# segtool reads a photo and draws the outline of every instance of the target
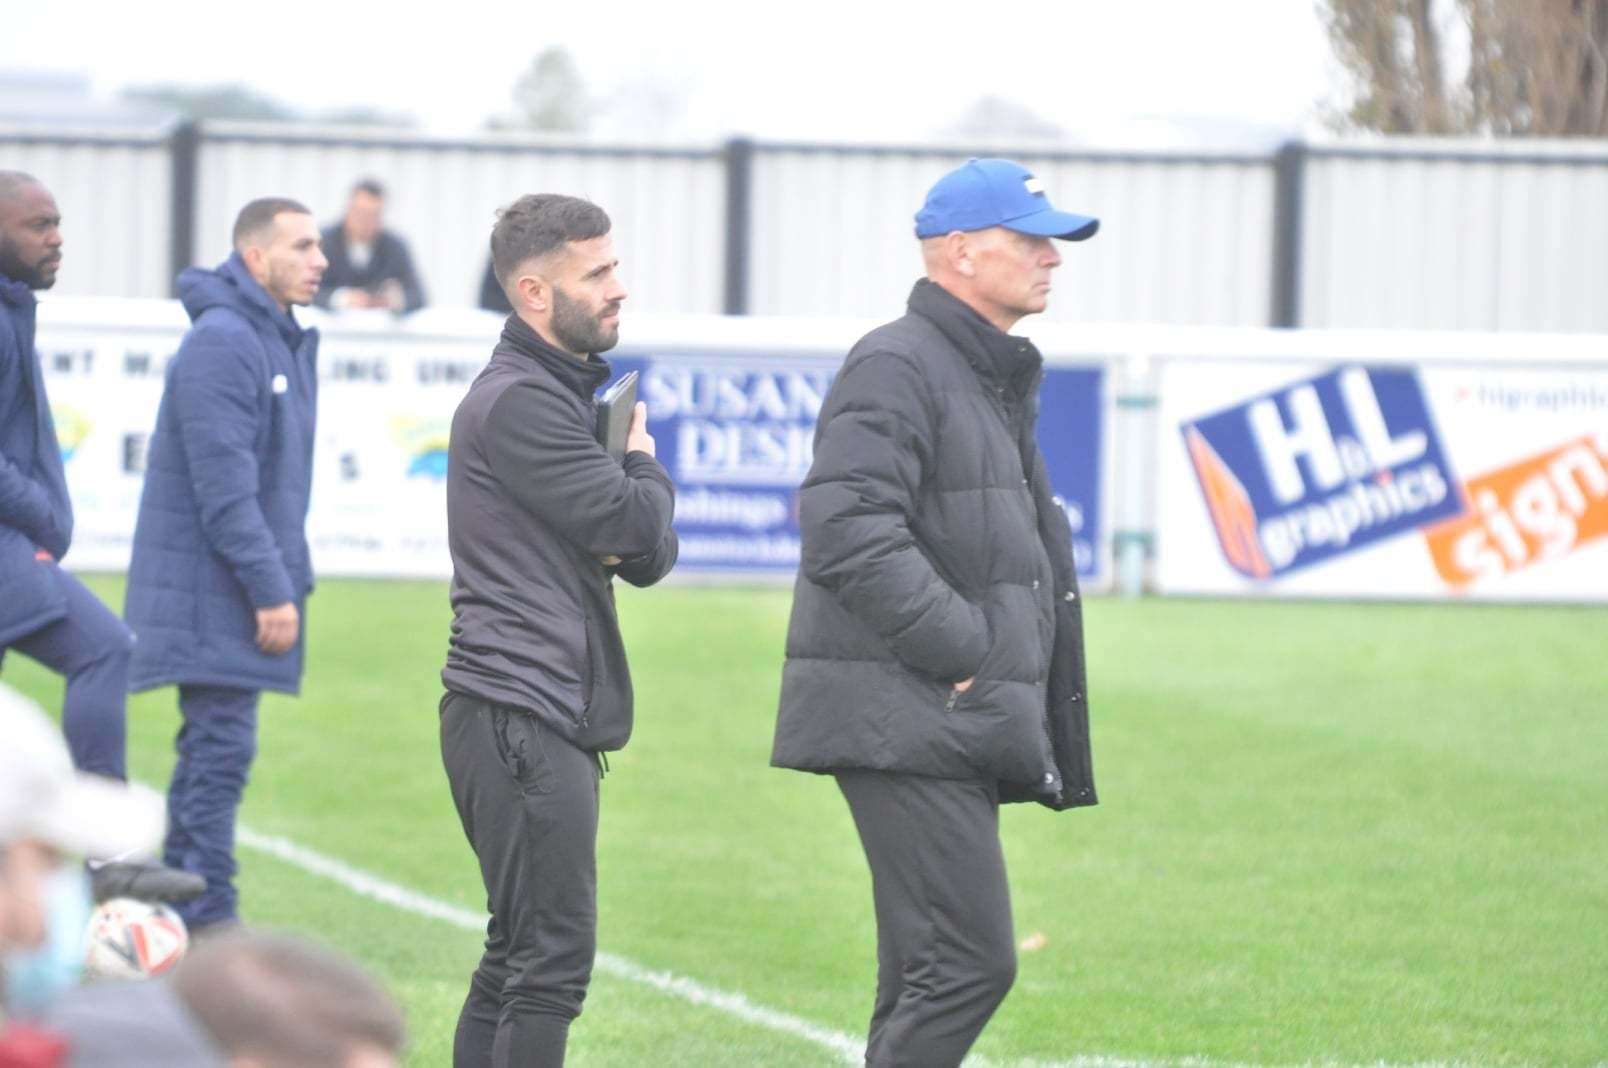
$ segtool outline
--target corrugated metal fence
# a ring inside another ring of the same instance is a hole
[[[34,129],[0,130],[0,169],[23,171],[35,175],[50,188],[64,216],[64,268],[57,287],[62,291],[76,294],[126,296],[168,296],[171,288],[172,176],[172,140],[168,132],[133,133],[122,131],[54,136]]]
[[[1299,323],[1308,326],[1602,332],[1608,322],[1608,147],[1601,142],[1464,142],[1424,139],[1361,145],[1315,146],[1305,152]]]
[[[768,144],[740,140],[712,148],[594,146],[530,137],[439,138],[385,131],[210,123],[145,134],[62,134],[0,129],[0,167],[31,171],[52,187],[65,212],[69,246],[62,291],[127,296],[167,296],[177,268],[223,258],[235,210],[249,198],[270,193],[302,198],[325,222],[338,219],[353,180],[374,176],[389,187],[388,224],[410,240],[433,303],[464,306],[475,301],[494,209],[526,190],[586,195],[609,210],[636,309],[657,314],[718,312],[816,316],[877,316],[897,308],[919,268],[910,219],[931,180],[970,153],[927,147]],[[1103,218],[1101,237],[1070,249],[1047,318],[1055,322],[1140,321],[1229,325],[1608,331],[1608,302],[1597,298],[1608,278],[1608,146],[1600,142],[1466,142],[1393,139],[1363,142],[1292,143],[1269,153],[1026,151],[1015,155],[1043,177],[1059,204]]]

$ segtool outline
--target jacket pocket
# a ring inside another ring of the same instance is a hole
[[[492,727],[494,740],[500,760],[523,794],[547,794],[553,790],[553,774],[542,745],[540,724],[536,716],[498,706],[492,711]]]
[[[594,698],[607,684],[607,674],[604,653],[604,644],[595,616],[590,612],[585,615],[584,628],[584,653],[582,663],[582,717],[583,723],[590,712]]]
[[[0,647],[67,615],[66,596],[52,573],[54,565],[35,560],[33,543],[24,535],[12,528],[0,525],[0,576],[4,576],[5,598],[0,603]]]
[[[951,690],[945,701],[946,725],[950,736],[973,768],[984,777],[1009,782],[1040,784],[1046,771],[1054,766],[1040,718],[1029,708],[1011,700],[1012,684],[996,684],[980,679],[962,694]]]
[[[948,685],[944,708],[945,714],[952,714],[961,709],[966,698],[976,686],[975,675],[972,686],[965,691],[961,691],[953,685]]]

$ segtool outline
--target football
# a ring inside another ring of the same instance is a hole
[[[88,979],[139,979],[161,974],[174,966],[188,948],[188,934],[184,922],[172,908],[164,904],[116,897],[97,906],[89,923],[86,936],[85,972]]]

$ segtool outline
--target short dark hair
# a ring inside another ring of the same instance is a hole
[[[10,170],[0,170],[0,199],[8,200],[17,195],[22,189],[33,186],[42,186],[38,179],[25,172]]]
[[[559,194],[526,194],[499,211],[490,239],[493,269],[499,283],[506,288],[515,269],[528,260],[541,257],[561,248],[568,242],[588,240],[606,235],[610,231],[611,222],[606,212],[588,200]]]
[[[233,228],[232,241],[235,248],[240,249],[247,238],[254,236],[271,224],[276,216],[282,213],[312,214],[308,208],[296,200],[283,197],[267,197],[254,200],[245,205],[238,214]]]
[[[229,1057],[250,1057],[274,1068],[340,1068],[354,1048],[367,1045],[395,1054],[405,1046],[405,1024],[396,1003],[354,961],[301,938],[242,930],[197,941],[175,969],[171,981],[175,992]]]
[[[352,189],[353,194],[360,192],[365,193],[377,199],[383,200],[385,196],[385,188],[376,178],[368,177],[362,179],[355,183]]]

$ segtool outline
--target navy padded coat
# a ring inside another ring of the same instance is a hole
[[[290,652],[275,656],[257,650],[255,610],[294,601],[299,607],[314,585],[305,530],[310,497],[316,409],[318,331],[302,329],[251,276],[237,253],[214,270],[191,268],[179,276],[180,297],[194,323],[167,368],[165,386],[150,446],[131,563],[125,615],[137,638],[131,670],[131,689],[142,690],[173,682],[297,692],[302,668],[302,635]]]
[[[63,617],[67,606],[49,565],[35,560],[36,549],[44,549],[59,561],[70,547],[73,519],[60,452],[34,342],[36,300],[27,284],[0,275],[0,649]]]

